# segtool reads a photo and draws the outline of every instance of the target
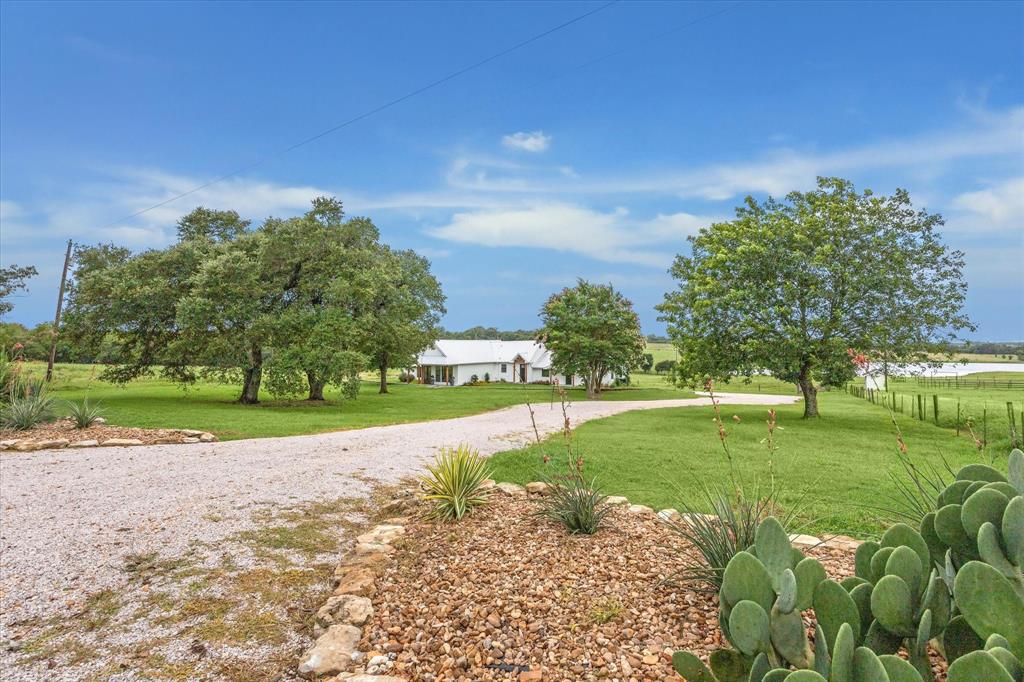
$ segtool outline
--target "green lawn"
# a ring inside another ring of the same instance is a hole
[[[891,408],[895,394],[895,409],[909,416],[917,413],[918,395],[923,403],[925,420],[935,424],[936,397],[938,406],[938,425],[958,431],[969,438],[968,422],[978,438],[988,443],[989,447],[997,452],[1009,449],[1011,421],[1007,411],[1007,403],[1011,404],[1018,437],[1024,425],[1024,372],[985,372],[961,376],[959,387],[954,381],[934,380],[910,377],[890,381],[886,396]],[[1012,388],[997,384],[1008,380],[1015,381]],[[997,381],[996,387],[984,382]]]
[[[896,444],[888,413],[880,407],[841,392],[822,392],[820,402],[823,418],[803,421],[801,404],[778,407],[776,471],[784,489],[783,502],[792,506],[803,491],[808,491],[807,517],[814,520],[810,529],[864,536],[877,532],[880,526],[871,506],[884,504],[894,489],[885,472],[897,470]],[[586,423],[576,430],[578,450],[584,456],[588,475],[596,476],[605,493],[626,495],[634,503],[647,504],[657,509],[678,506],[681,491],[693,493],[703,481],[726,481],[728,469],[712,418],[711,408],[697,407],[636,411]],[[767,406],[722,406],[731,450],[745,479],[767,481],[768,452],[761,441],[766,435]],[[967,438],[957,438],[951,430],[902,417],[898,418],[912,457],[941,465],[942,456],[953,466],[981,459]],[[501,453],[490,459],[497,479],[524,483],[539,478],[544,452],[552,455],[554,463],[564,461],[564,445],[556,437],[539,446]],[[721,386],[722,391],[736,388]]]
[[[139,427],[190,428],[209,430],[224,439],[294,435],[465,416],[522,403],[528,397],[537,403],[551,400],[551,388],[539,385],[493,384],[475,387],[433,387],[389,382],[389,395],[379,395],[377,381],[364,381],[358,400],[338,401],[336,392],[326,391],[326,403],[319,404],[298,400],[277,400],[265,393],[261,405],[252,406],[237,404],[238,386],[205,382],[186,389],[173,383],[151,377],[120,387],[95,379],[101,368],[87,365],[57,365],[52,389],[57,398],[75,400],[85,398],[102,401],[107,419],[113,424]],[[650,400],[692,397],[692,392],[675,389],[663,383],[659,386],[609,390],[602,394],[603,400]],[[28,363],[26,370],[40,375],[45,369],[40,363]],[[581,389],[572,389],[571,399],[577,401],[586,399]]]

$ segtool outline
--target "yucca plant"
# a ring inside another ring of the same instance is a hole
[[[70,401],[67,402],[68,416],[74,423],[77,429],[84,429],[93,425],[103,415],[100,402],[92,403],[87,397],[80,402]]]
[[[3,427],[18,430],[27,430],[42,423],[51,422],[54,418],[52,397],[43,390],[24,394],[19,396],[12,395],[9,403],[0,410],[0,423]]]
[[[572,534],[592,534],[596,532],[603,520],[611,510],[611,506],[607,504],[607,496],[601,493],[596,484],[596,480],[589,481],[575,473],[558,479],[548,479],[549,491],[542,501],[537,515],[554,520],[561,524]]]
[[[425,492],[424,499],[433,503],[433,507],[429,513],[428,517],[447,521],[455,521],[460,519],[474,508],[487,502],[488,491],[482,487],[484,481],[489,478],[490,472],[481,456],[467,445],[463,444],[455,448],[443,448],[436,457],[434,464],[427,466],[428,474],[420,479]]]

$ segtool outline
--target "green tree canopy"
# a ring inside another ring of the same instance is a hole
[[[610,285],[598,285],[580,279],[575,287],[565,289],[551,296],[541,311],[543,326],[540,336],[552,354],[554,368],[560,373],[581,375],[584,379],[588,398],[597,397],[602,389],[602,381],[607,374],[625,375],[642,361],[646,344],[632,303]]]
[[[7,314],[14,308],[9,299],[14,292],[27,288],[26,280],[39,274],[34,266],[25,266],[21,267],[12,264],[11,266],[0,268],[0,316]]]
[[[189,382],[200,376],[241,383],[240,402],[258,403],[261,385],[277,395],[296,395],[307,389],[310,400],[322,400],[325,385],[339,386],[343,397],[356,397],[361,370],[394,360],[403,362],[432,341],[444,299],[426,261],[411,252],[393,252],[379,241],[379,232],[369,218],[346,219],[339,200],[317,196],[306,214],[288,219],[269,218],[254,230],[234,212],[199,208],[178,221],[179,241],[173,245],[136,254],[108,245],[79,249],[70,292],[66,334],[80,350],[115,363],[103,370],[103,378],[123,382],[157,371],[174,381]]]
[[[958,330],[973,327],[963,311],[966,292],[963,253],[947,249],[936,230],[944,223],[940,215],[913,208],[908,192],[899,189],[891,196],[876,196],[869,190],[859,194],[848,180],[820,177],[815,191],[790,193],[784,201],[747,199],[733,220],[710,225],[691,238],[692,256],[678,255],[670,271],[679,284],[658,307],[680,356],[677,377],[690,384],[706,378],[723,379],[767,369],[778,378],[798,384],[804,396],[804,416],[818,415],[816,384],[835,386],[851,379],[855,372],[846,351],[851,348],[901,364],[926,359],[927,353],[945,349]]]

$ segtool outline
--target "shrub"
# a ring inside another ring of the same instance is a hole
[[[100,403],[93,403],[87,398],[80,402],[68,401],[68,416],[75,424],[76,428],[81,429],[87,428],[93,425],[102,416],[102,412]]]
[[[487,500],[487,492],[482,486],[484,481],[490,477],[490,471],[485,467],[484,459],[467,445],[461,445],[457,448],[443,448],[436,457],[434,464],[427,467],[429,474],[420,479],[425,492],[424,499],[433,502],[433,507],[428,517],[448,521],[458,520],[471,511],[473,507],[484,504]]]
[[[595,480],[587,481],[580,475],[571,475],[558,479],[548,479],[549,493],[543,500],[538,515],[556,521],[562,525],[572,534],[592,534],[596,532],[603,520],[611,510],[611,506],[607,504],[607,497],[597,488]]]
[[[485,372],[483,379],[484,383],[490,383],[491,380],[489,372]]]
[[[42,423],[53,421],[53,400],[45,391],[41,390],[20,395],[12,395],[9,402],[0,412],[0,424],[7,428],[18,430],[26,430],[34,427]]]

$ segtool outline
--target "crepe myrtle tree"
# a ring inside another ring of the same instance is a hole
[[[850,348],[900,364],[926,359],[929,353],[947,350],[957,330],[974,328],[963,311],[966,293],[963,253],[945,247],[937,230],[943,223],[942,216],[913,208],[908,192],[898,189],[890,196],[878,196],[867,190],[858,193],[851,182],[837,178],[819,178],[814,191],[789,193],[784,201],[747,199],[732,221],[714,223],[690,238],[692,255],[678,255],[670,271],[679,284],[658,307],[680,356],[676,374],[680,382],[694,384],[709,378],[724,379],[766,369],[778,378],[798,385],[804,397],[804,417],[818,417],[817,385],[836,386],[850,380],[856,371],[847,354]]]
[[[597,398],[601,391],[603,377],[607,374],[623,375],[642,362],[646,343],[640,327],[639,319],[633,308],[632,303],[610,285],[594,284],[580,279],[575,287],[564,289],[550,297],[541,311],[543,326],[538,336],[552,353],[553,366],[559,373],[584,376],[587,398]]]
[[[26,281],[38,274],[35,266],[22,266],[12,265],[8,267],[0,268],[0,316],[7,314],[13,310],[13,305],[8,299],[15,291],[27,289]]]

